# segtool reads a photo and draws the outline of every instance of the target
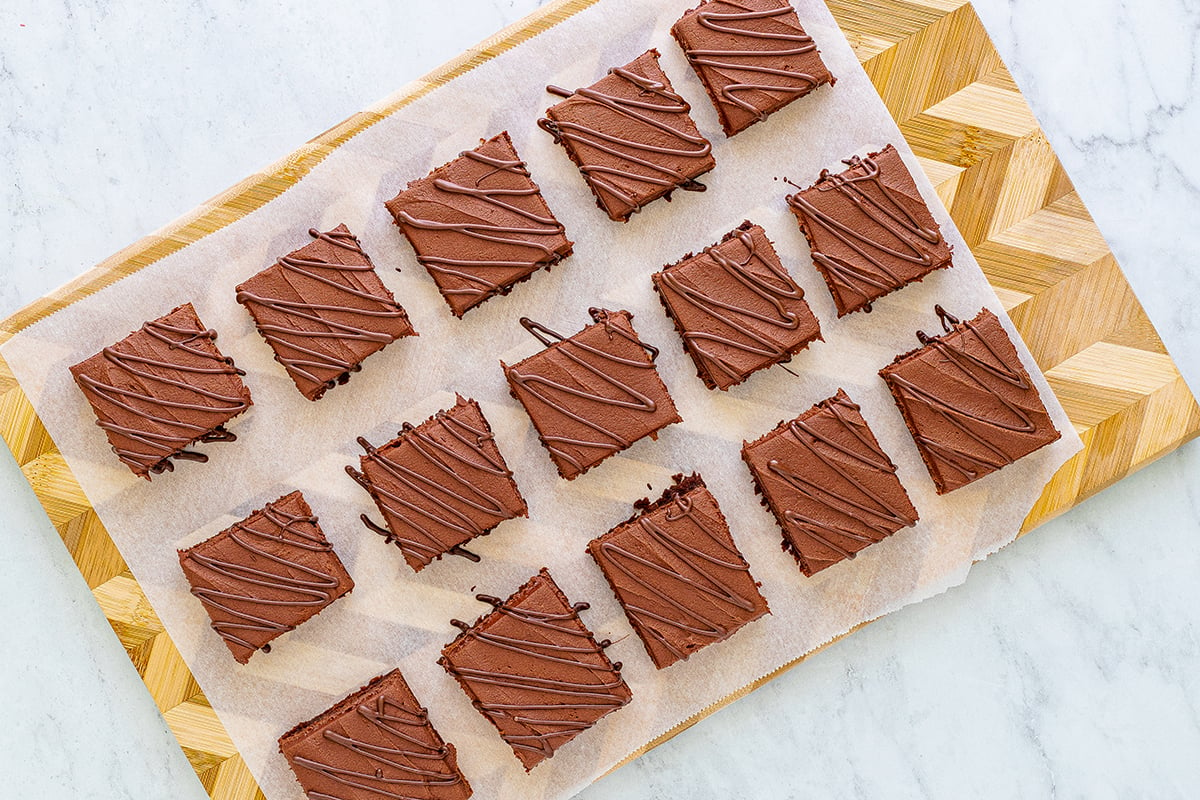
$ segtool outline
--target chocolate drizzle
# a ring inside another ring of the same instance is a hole
[[[801,219],[812,249],[812,255],[838,300],[839,316],[860,309],[869,310],[873,300],[950,263],[950,250],[939,228],[913,186],[912,196],[898,188],[901,172],[906,183],[913,183],[897,152],[890,145],[883,151],[864,158],[856,156],[844,162],[849,169],[837,175],[825,169],[813,188],[788,196],[788,203]],[[844,256],[831,252],[830,244],[836,242],[847,251]],[[832,205],[819,198],[830,192],[840,199]],[[893,178],[885,181],[884,159]]]
[[[629,322],[630,314],[593,308],[589,313],[596,324],[569,338],[527,318],[521,318],[520,323],[552,353],[574,367],[582,371],[576,379],[548,377],[538,355],[504,370],[514,390],[524,393],[562,419],[568,420],[591,434],[588,438],[555,433],[560,426],[534,418],[543,442],[556,461],[567,464],[577,475],[604,458],[625,448],[649,433],[642,425],[635,429],[625,423],[629,414],[609,415],[595,409],[612,408],[652,418],[659,412],[663,400],[674,418],[674,407],[653,368],[658,349],[639,341]],[[608,336],[598,344],[590,344],[584,334],[599,326]],[[648,371],[654,379],[650,383],[635,376]],[[615,346],[617,341],[623,341],[637,348]],[[652,396],[651,390],[661,390],[661,397]],[[592,452],[591,456],[582,455],[578,451]]]
[[[429,721],[427,710],[419,705],[398,670],[378,678],[313,721],[301,725],[281,737],[280,745],[310,799],[315,800],[342,800],[365,797],[405,800],[462,799],[472,792],[457,767],[454,748],[444,743]],[[343,787],[351,793],[344,796],[337,787]]]
[[[406,313],[376,278],[373,265],[355,237],[342,225],[328,233],[309,228],[310,237],[342,251],[346,257],[334,259],[299,250],[278,259],[275,266],[238,287],[235,299],[247,307],[255,317],[258,329],[302,392],[315,401],[329,388],[347,381],[351,372],[359,371],[362,358],[413,332]],[[281,273],[278,286],[268,276],[273,269]]]
[[[528,769],[554,754],[555,750],[631,699],[629,692],[615,665],[602,653],[608,642],[597,642],[578,618],[578,611],[587,608],[587,604],[570,605],[544,569],[507,600],[479,594],[476,598],[493,606],[494,611],[470,626],[454,621],[464,632],[444,649],[441,664],[473,698],[475,707],[492,722]]]
[[[317,519],[295,493],[273,503],[214,538],[179,554],[192,585],[191,592],[204,603],[212,618],[212,628],[225,640],[237,659],[244,663],[252,652],[324,608],[353,586],[317,523]]]
[[[853,559],[857,551],[846,549],[838,543],[838,536],[866,545],[880,541],[900,528],[915,525],[916,515],[908,503],[889,499],[866,481],[846,468],[846,462],[856,463],[872,472],[895,476],[896,468],[864,426],[852,423],[844,413],[848,409],[858,412],[860,408],[842,393],[819,404],[829,411],[836,423],[862,447],[848,447],[821,433],[805,419],[797,419],[788,424],[788,433],[815,459],[844,479],[844,486],[837,492],[806,477],[804,468],[794,469],[775,459],[769,461],[768,468],[774,479],[781,481],[827,512],[825,520],[791,509],[784,510],[784,516],[794,532],[808,537],[846,559]]]
[[[386,205],[457,317],[494,295],[507,293],[515,284],[530,277],[537,269],[558,263],[572,252],[572,243],[565,236],[565,230],[547,206],[524,161],[520,159],[506,131],[501,133],[432,172],[428,177],[413,182]]]
[[[1000,352],[1001,336],[1008,351],[1013,349],[995,316],[986,309],[973,321],[960,321],[937,305],[935,309],[946,335],[933,338],[919,331],[917,335],[924,346],[918,359],[941,378],[913,380],[897,364],[882,371],[902,409],[921,406],[932,415],[932,420],[910,428],[925,457],[935,461],[941,488],[956,488],[1001,468],[1058,437],[1057,430],[1046,440],[1046,426],[1049,421],[1035,388],[1014,354]],[[1013,441],[1026,443],[1014,448]]]
[[[789,358],[791,354],[820,336],[818,324],[804,301],[804,293],[779,262],[766,239],[760,228],[745,223],[719,244],[706,248],[700,256],[688,259],[653,276],[656,286],[663,295],[690,352],[695,356],[702,375],[711,386],[727,388],[744,380],[754,369]],[[677,301],[688,305],[702,313],[712,324],[704,326],[680,321],[679,316],[683,309],[671,310]],[[718,267],[716,274],[699,273],[685,282],[683,270],[701,258],[707,258]],[[733,254],[732,242],[741,243],[745,256]],[[746,356],[754,362],[748,369]]]
[[[624,67],[613,67],[607,73],[619,81],[601,81],[592,86],[571,91],[557,86],[547,86],[547,91],[577,104],[589,104],[610,113],[592,116],[584,112],[571,121],[560,112],[566,102],[549,110],[547,118],[538,119],[539,126],[553,135],[556,142],[564,143],[600,202],[614,220],[623,220],[648,202],[678,187],[688,191],[704,191],[705,187],[693,178],[712,168],[711,144],[697,131],[688,114],[691,106],[665,82],[641,73],[646,69],[645,56]],[[650,51],[655,71],[662,73],[657,67],[657,51]],[[680,162],[696,164],[696,169],[681,167]]]
[[[697,475],[683,480],[677,475],[677,484],[656,504],[637,517],[590,543],[589,549],[606,574],[631,622],[642,636],[658,669],[688,657],[703,644],[726,639],[745,623],[767,613],[766,605],[757,591],[741,553],[736,548],[714,500]],[[715,517],[697,508],[697,500],[712,507]],[[658,647],[667,651],[667,657],[656,651]]]
[[[447,552],[477,561],[480,557],[461,548],[462,543],[488,532],[499,522],[524,513],[526,509],[477,403],[460,399],[452,410],[442,410],[418,427],[405,423],[396,440],[383,448],[375,448],[363,436],[356,439],[365,452],[361,473],[347,465],[346,472],[371,493],[388,523],[386,529],[361,516],[368,528],[398,546],[415,569],[420,569]]]
[[[817,54],[816,44],[802,29],[790,4],[782,0],[775,7],[757,8],[730,0],[717,0],[702,5],[674,27],[673,32],[684,48],[685,55],[704,81],[720,111],[726,134],[731,135],[766,117],[790,101],[805,95],[832,78]],[[714,39],[729,43],[719,48],[699,46],[706,43],[701,32],[688,31],[682,24],[689,16]],[[721,104],[734,107],[748,114],[744,121],[733,120]],[[712,10],[717,5],[738,10],[724,12]]]
[[[237,378],[246,374],[215,348],[216,331],[204,328],[190,304],[177,308],[165,317],[145,323],[139,331],[71,369],[77,383],[84,390],[97,413],[97,425],[106,432],[115,454],[136,473],[145,477],[174,469],[171,459],[207,462],[207,455],[184,449],[193,442],[228,442],[237,439],[221,425],[251,406],[249,393]]]

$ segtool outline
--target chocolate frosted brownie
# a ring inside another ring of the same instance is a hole
[[[378,800],[385,797],[406,800],[467,800],[473,791],[458,767],[455,746],[444,742],[429,720],[427,711],[419,703],[398,669],[376,678],[312,720],[298,725],[279,739],[279,747],[308,798],[331,800]]]
[[[745,380],[755,371],[786,361],[821,337],[820,326],[804,298],[804,293],[784,268],[761,226],[745,222],[718,243],[651,276],[665,309],[674,321],[706,387],[725,390]]]
[[[275,360],[283,365],[301,393],[310,400],[317,400],[332,386],[346,383],[351,373],[359,370],[362,360],[400,338],[416,335],[405,312],[379,278],[370,259],[344,224],[328,232],[309,229],[313,242],[285,256],[236,288],[236,300],[247,308],[262,335],[275,352]]]
[[[250,394],[241,379],[243,373],[215,347],[216,333],[203,325],[190,303],[178,307],[165,316],[144,324],[141,329],[69,369],[92,407],[99,427],[104,430],[114,452],[136,475],[149,479],[151,475],[174,470],[172,460],[207,461],[207,455],[186,449],[196,443],[235,441],[236,437],[223,426],[252,405]]]
[[[463,632],[443,649],[439,663],[457,680],[474,705],[496,728],[528,771],[608,714],[628,703],[632,695],[620,674],[620,664],[615,664],[603,653],[608,641],[597,642],[578,616],[589,604],[571,604],[544,568],[506,600],[479,594],[477,598],[495,609],[472,624],[453,620]]]
[[[879,373],[888,384],[940,495],[950,492],[1000,469],[1060,438],[1009,336],[994,313],[985,308],[973,320],[961,322],[938,306],[936,310],[946,333],[933,338],[917,332],[924,347],[901,356]]]
[[[357,440],[366,452],[360,459],[361,473],[348,465],[345,470],[370,493],[384,519],[386,528],[373,523],[365,514],[361,518],[366,526],[398,546],[410,566],[417,572],[447,552],[479,560],[462,546],[474,538],[486,534],[506,519],[527,515],[526,505],[497,445],[490,427],[477,402],[459,397],[454,407],[439,412],[416,427],[406,423],[397,438],[377,449],[361,437]]]
[[[732,136],[819,87],[836,82],[822,60],[813,39],[804,31],[794,10],[787,0],[706,0],[678,20],[671,30],[716,107],[725,135]]]
[[[567,99],[550,108],[539,124],[560,142],[579,169],[596,198],[598,206],[616,221],[627,221],[631,215],[655,199],[669,195],[675,190],[702,191],[705,187],[694,179],[715,167],[710,143],[700,134],[689,114],[690,105],[672,89],[671,83],[658,64],[659,52],[653,48],[623,67],[616,67],[592,86],[571,91],[555,86],[547,86],[548,92]]]
[[[588,544],[588,551],[600,567],[658,670],[687,658],[710,643],[724,641],[749,622],[770,612],[714,498],[699,475],[676,476],[675,482],[656,503],[642,501],[640,513]]]
[[[594,323],[568,338],[524,317],[520,323],[547,348],[512,366],[501,363],[514,397],[521,402],[562,477],[571,480],[647,435],[655,439],[659,430],[681,419],[654,365],[659,350],[643,343],[634,331],[630,312],[590,309]]]
[[[543,198],[525,163],[520,159],[507,132],[503,132],[414,182],[385,204],[455,315],[459,317],[493,296],[506,294],[541,268],[552,266],[571,254],[573,245]]]
[[[804,574],[810,576],[845,559],[853,559],[859,551],[916,522],[918,515],[896,475],[896,468],[880,446],[855,403],[841,390],[833,397],[822,401],[793,421],[786,422],[754,442],[744,444],[742,454],[751,471],[758,491],[784,533],[783,546],[796,557]]]
[[[861,158],[856,156],[846,161],[848,169],[836,175],[826,170],[812,187],[786,198],[811,247],[812,257],[834,298],[840,317],[859,310],[870,310],[872,302],[908,284],[919,281],[934,270],[951,267],[951,246],[947,243],[899,153],[889,144],[883,151]]]
[[[178,553],[182,569],[191,586],[192,594],[199,598],[210,616],[213,629],[221,635],[237,662],[245,664],[256,650],[268,651],[270,641],[314,616],[353,588],[353,582],[319,526],[318,520],[299,491],[284,496],[218,534]]]

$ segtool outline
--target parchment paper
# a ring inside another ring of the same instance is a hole
[[[972,563],[1010,541],[1047,480],[1082,445],[1024,347],[1022,352],[1063,440],[949,497],[939,498],[876,370],[916,344],[915,329],[935,330],[934,303],[967,318],[986,305],[1012,325],[822,1],[796,0],[797,11],[839,81],[727,141],[700,85],[667,30],[695,0],[605,0],[410,105],[346,143],[296,186],[262,209],[31,327],[7,343],[2,352],[268,798],[298,800],[302,792],[276,748],[276,737],[384,671],[399,665],[444,737],[458,746],[461,766],[481,798],[565,798],[645,743],[736,690],[857,625],[961,583]],[[454,633],[450,618],[472,619],[484,610],[474,592],[505,596],[545,564],[571,599],[593,604],[583,617],[623,665],[634,699],[526,776],[510,750],[435,660]],[[629,515],[632,501],[662,491],[673,473],[701,470],[721,505],[774,613],[666,671],[656,672],[585,548],[586,543]],[[458,320],[454,319],[381,205],[406,183],[505,128],[576,245],[573,258]],[[149,483],[136,479],[113,455],[66,368],[187,300],[220,335],[219,346],[245,370],[256,405],[231,426],[239,442],[206,446],[208,465],[186,463]],[[922,522],[809,580],[780,548],[780,530],[756,499],[739,446],[843,387],[851,393],[894,461]],[[445,559],[415,576],[395,550],[361,526],[356,516],[375,508],[341,468],[357,461],[356,435],[382,444],[400,428],[452,403],[455,390],[480,401],[530,507],[530,519],[510,521],[471,546],[484,560]],[[516,322],[526,314],[568,334],[583,326],[590,305],[630,309],[643,339],[662,348],[658,366],[685,420],[570,483],[558,479],[523,410],[510,398],[497,361],[514,362],[540,347]],[[705,194],[677,193],[672,202],[657,202],[624,225],[610,222],[595,205],[576,168],[534,121],[552,101],[544,85],[584,86],[652,46],[714,147],[717,164]],[[234,298],[234,285],[306,241],[310,225],[327,230],[343,221],[355,232],[421,333],[367,359],[364,371],[314,405],[300,395]],[[821,321],[825,340],[793,360],[796,377],[776,367],[725,394],[704,389],[652,290],[649,273],[715,241],[746,218],[763,225]],[[785,201],[784,176],[805,185],[852,153],[878,149],[897,144],[955,250],[955,266],[877,303],[876,311],[839,320]],[[352,593],[241,667],[234,662],[180,573],[175,549],[198,542],[295,487],[303,490],[358,586]]]

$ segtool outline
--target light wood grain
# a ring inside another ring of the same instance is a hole
[[[1200,410],[970,5],[964,0],[827,0],[830,7],[1082,437],[1086,448],[1059,470],[1023,524],[1023,534],[1200,433]],[[0,358],[0,431],[208,793],[219,800],[255,800],[263,795],[6,364]],[[286,191],[346,139],[423,95],[597,1],[557,0],[411,85],[407,90],[331,129],[267,170],[244,181],[177,222],[118,253],[75,280],[0,323],[0,343],[45,316],[233,222]],[[802,661],[798,659],[677,726],[633,758]]]

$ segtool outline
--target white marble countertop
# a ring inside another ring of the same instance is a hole
[[[1005,797],[1167,798],[1200,796],[1200,446],[1174,453],[976,567],[966,585],[872,625],[585,791],[580,798]],[[537,6],[537,0],[365,0],[316,16],[302,0],[207,0],[191,3],[7,0],[0,9],[0,193],[0,318]],[[1200,65],[1200,3],[1185,0],[975,0],[976,7],[1189,382],[1200,389]],[[0,456],[0,609],[0,705],[7,723],[0,731],[1,796],[26,798],[203,798],[205,794],[10,455]]]

